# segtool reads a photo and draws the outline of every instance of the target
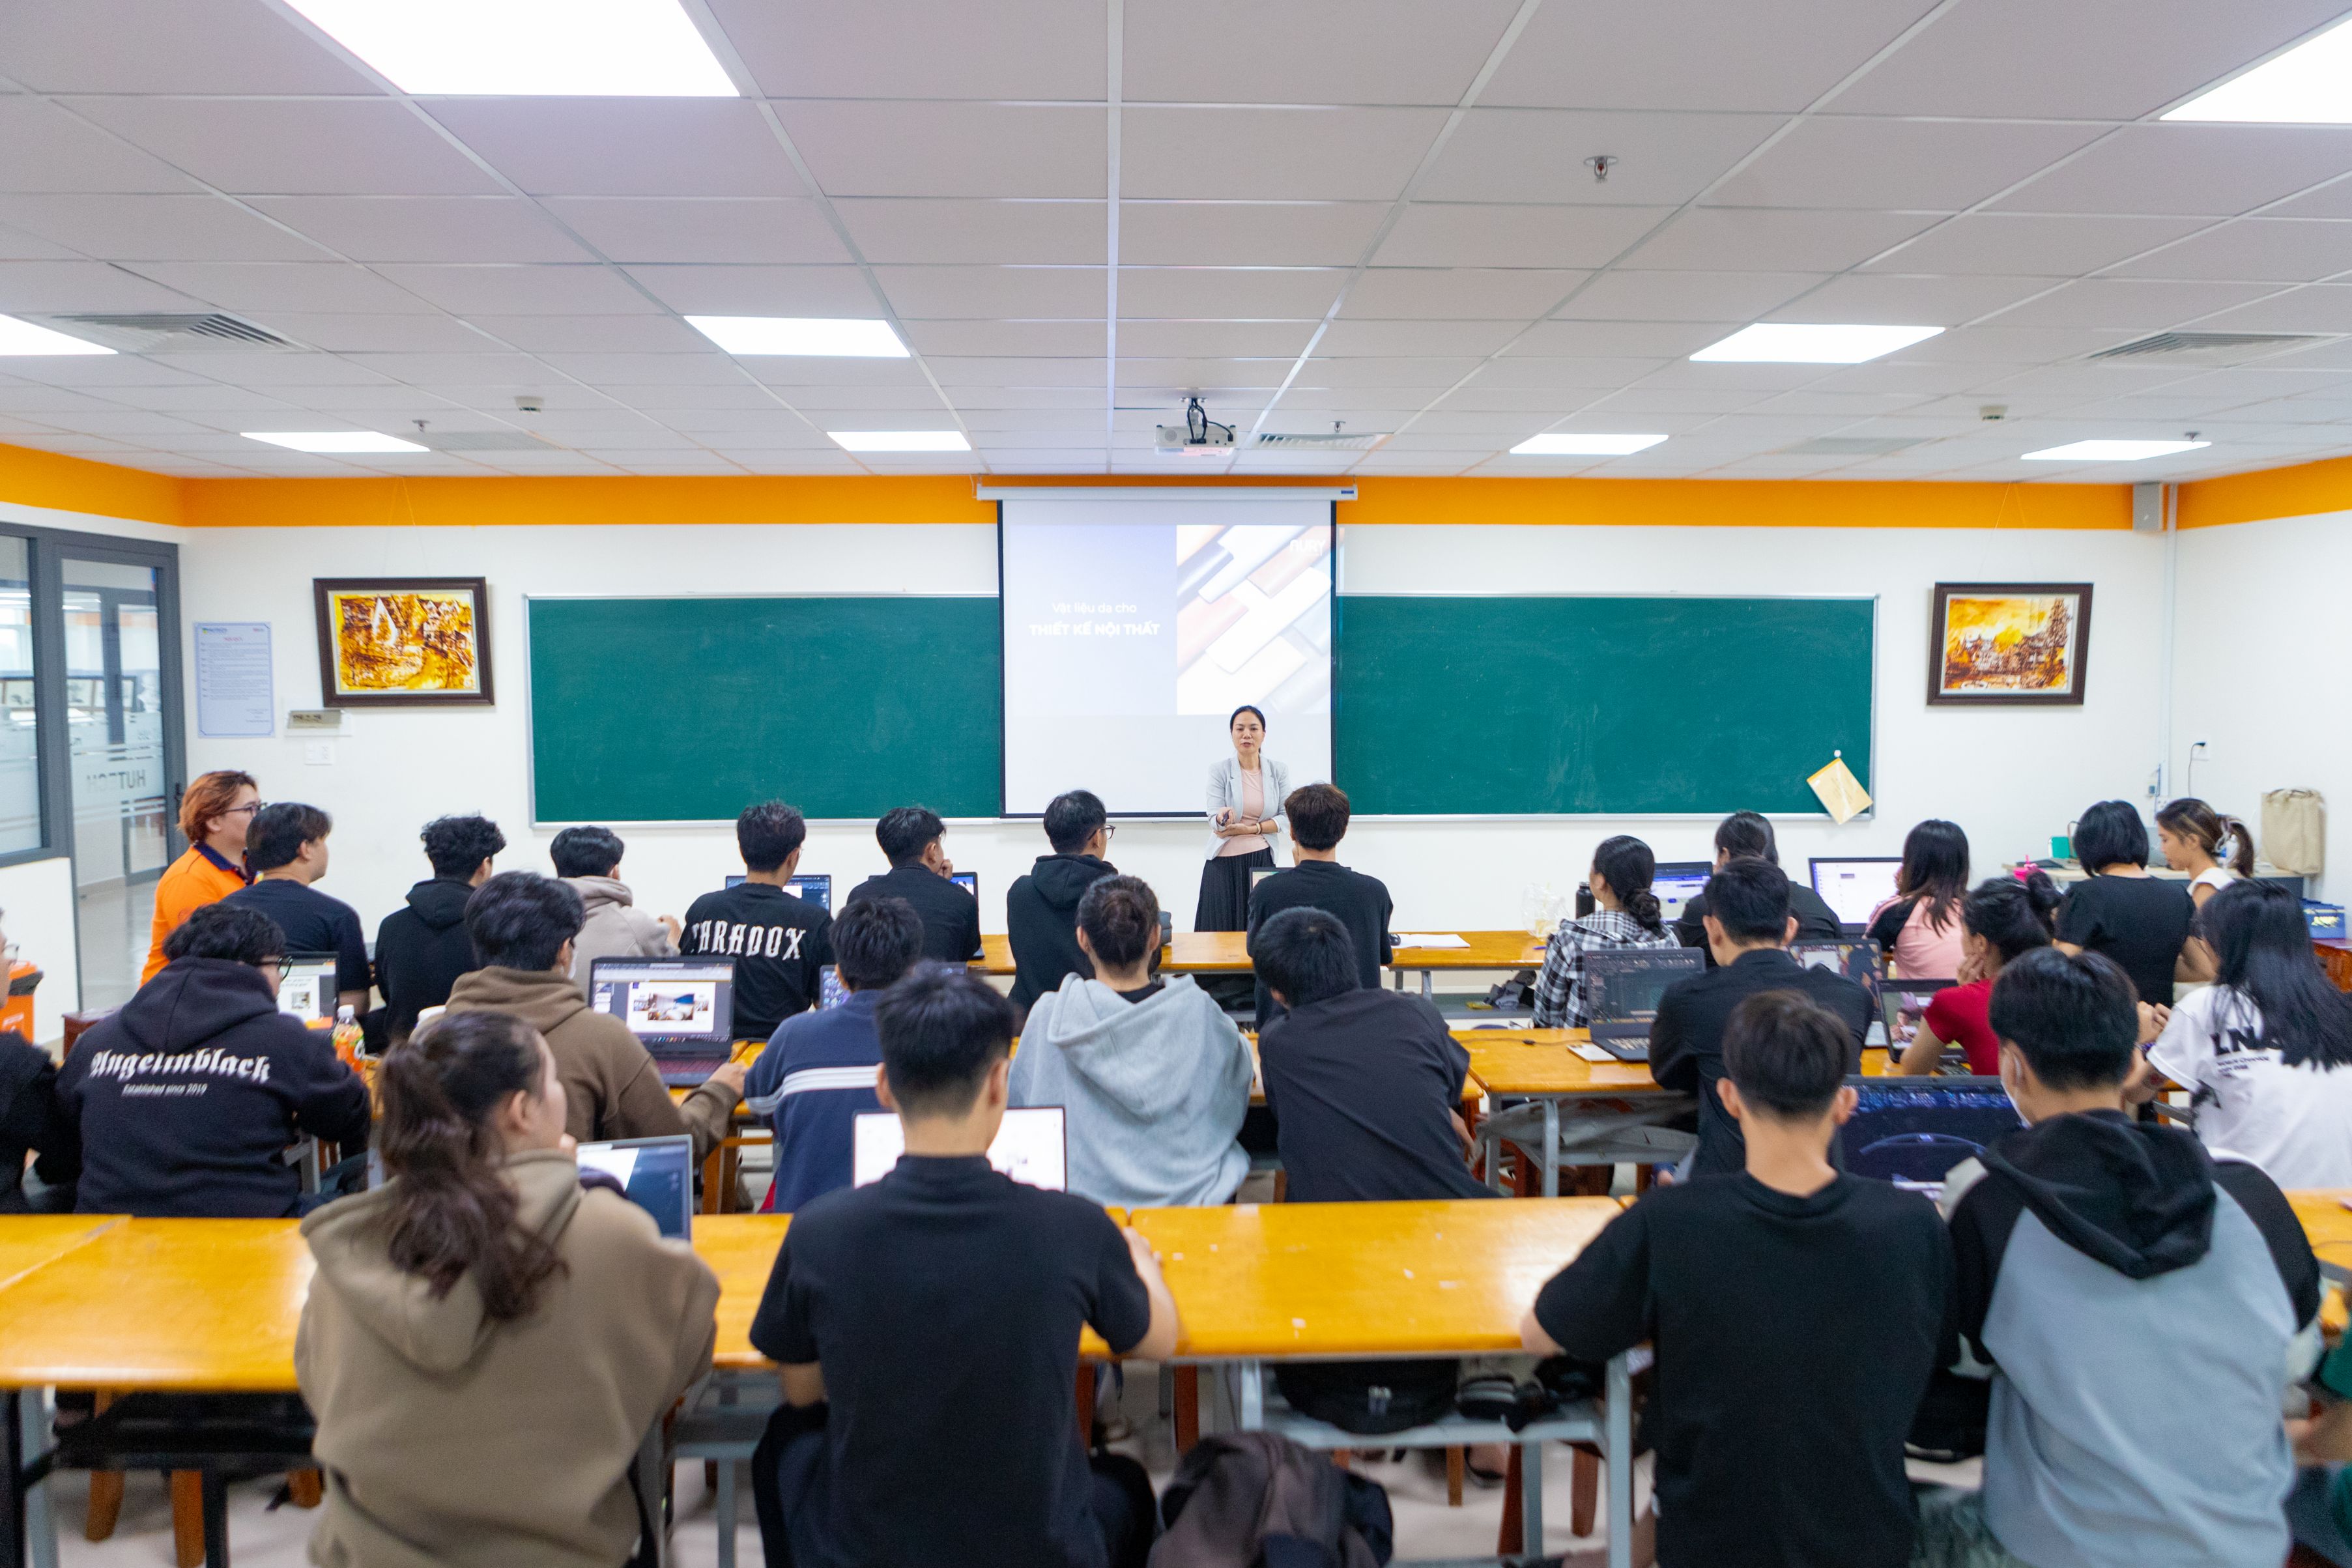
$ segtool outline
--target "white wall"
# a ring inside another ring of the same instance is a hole
[[[79,1007],[79,981],[76,946],[73,939],[75,899],[70,860],[62,855],[0,867],[0,909],[5,912],[0,925],[19,946],[24,959],[40,965],[44,975],[35,993],[35,1042],[46,1044],[62,1038],[62,1015]]]

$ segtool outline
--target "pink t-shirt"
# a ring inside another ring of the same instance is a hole
[[[1916,901],[1886,956],[1895,964],[1896,974],[1903,979],[1949,979],[1957,977],[1962,956],[1961,941],[1964,925],[1957,903],[1947,911],[1945,925],[1938,931],[1930,922],[1931,900],[1922,897]],[[1872,914],[1869,926],[1875,927],[1881,915],[1904,900],[1899,896],[1882,903]]]
[[[1261,769],[1256,771],[1240,770],[1241,801],[1234,814],[1238,820],[1260,820],[1265,815],[1264,773]],[[1263,835],[1249,834],[1225,840],[1217,858],[1244,855],[1272,848],[1270,841]]]

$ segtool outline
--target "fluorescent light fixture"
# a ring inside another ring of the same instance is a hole
[[[920,431],[838,431],[826,434],[846,451],[868,453],[905,452],[908,453],[966,452],[972,450],[961,432],[950,430],[924,430]]]
[[[1866,361],[1942,333],[1940,327],[1778,323],[1753,324],[1690,356],[1694,361],[1788,362],[1796,363],[1857,363]]]
[[[2325,32],[2271,58],[2159,117],[2166,120],[2314,124],[2352,124],[2352,22],[2340,22]]]
[[[311,454],[415,454],[428,451],[424,445],[372,431],[349,432],[242,432],[246,438]]]
[[[677,0],[294,0],[294,8],[404,91],[416,95],[735,97],[737,89]]]
[[[2210,446],[2211,443],[2200,440],[2093,440],[2083,441],[2022,454],[2022,460],[2063,462],[2128,462],[2164,456]]]
[[[0,355],[16,356],[110,355],[115,350],[8,316],[0,316]]]
[[[1664,442],[1667,436],[1654,434],[1607,434],[1570,433],[1538,434],[1509,449],[1513,455],[1580,455],[1601,456],[1621,455],[1638,452]]]
[[[737,356],[765,355],[892,358],[908,358],[908,351],[887,322],[879,319],[791,318],[688,315],[686,320],[723,350]]]

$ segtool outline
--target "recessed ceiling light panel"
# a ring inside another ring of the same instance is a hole
[[[1750,326],[1690,356],[1694,361],[1717,362],[1857,363],[1870,361],[1941,333],[1945,329],[1928,326],[1760,323]]]
[[[344,432],[242,432],[244,437],[308,454],[423,454],[427,447],[380,433],[368,431]]]
[[[688,315],[685,319],[724,350],[739,356],[771,355],[883,358],[908,358],[908,351],[887,321],[877,319],[787,318]]]
[[[827,432],[828,436],[847,451],[865,453],[961,453],[972,450],[961,432],[950,430],[925,430],[921,431],[849,431]]]
[[[288,0],[298,11],[404,91],[423,96],[627,96],[734,97],[738,90],[677,0]]]
[[[1633,434],[1558,433],[1536,435],[1508,449],[1515,455],[1570,455],[1605,456],[1629,455],[1663,443],[1668,437],[1655,434]]]
[[[2166,120],[2311,124],[2352,124],[2352,22],[2344,22],[2271,58],[2161,116]]]
[[[2022,454],[2022,460],[2063,462],[2127,462],[2168,455],[2210,446],[2211,443],[2200,440],[2086,440]]]
[[[110,355],[116,352],[114,349],[6,316],[0,316],[0,355],[14,356]]]

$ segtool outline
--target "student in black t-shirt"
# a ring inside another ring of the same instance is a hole
[[[1934,1205],[1887,1183],[1841,1174],[1828,1163],[1829,1145],[1853,1109],[1847,1025],[1790,992],[1749,997],[1733,1012],[1716,1094],[1744,1130],[1744,1171],[1652,1190],[1544,1287],[1520,1329],[1528,1351],[1599,1362],[1647,1341],[1656,1348],[1656,1393],[1644,1425],[1656,1451],[1657,1560],[1667,1568],[1780,1568],[1834,1563],[1845,1568],[1903,1568],[1910,1560],[1916,1514],[1905,1471],[1904,1440],[1932,1373],[1952,1349],[1951,1251]]]
[[[1382,969],[1394,955],[1390,925],[1393,904],[1382,882],[1339,864],[1336,851],[1350,821],[1350,804],[1346,794],[1328,783],[1312,783],[1291,791],[1282,805],[1293,834],[1294,867],[1260,879],[1250,894],[1249,923],[1253,952],[1255,934],[1265,920],[1283,910],[1302,907],[1319,909],[1339,918],[1348,931],[1360,986],[1379,989]],[[1256,1019],[1261,1030],[1280,1013],[1263,976],[1256,984]]]
[[[266,805],[254,814],[247,832],[247,861],[257,880],[223,901],[268,915],[284,935],[286,955],[303,956],[332,955],[336,961],[337,1004],[365,1013],[373,976],[359,917],[352,907],[311,887],[325,876],[329,866],[328,840],[333,823],[326,811],[302,803],[281,802]]]
[[[741,884],[700,895],[688,908],[678,944],[683,954],[734,957],[733,1031],[738,1039],[768,1040],[784,1019],[806,1010],[819,998],[822,967],[830,961],[827,913],[787,890],[807,834],[803,814],[782,802],[772,800],[749,807],[740,815],[735,832],[747,873]]]
[[[752,1344],[779,1364],[785,1396],[753,1460],[755,1493],[770,1563],[955,1564],[991,1568],[1141,1568],[1155,1531],[1150,1486],[1139,1465],[1119,1455],[1087,1456],[1071,1416],[1079,1330],[1089,1324],[1117,1354],[1163,1361],[1177,1346],[1177,1315],[1149,1244],[1086,1199],[1019,1184],[992,1169],[985,1154],[1005,1111],[1013,1010],[1007,1000],[970,972],[924,962],[881,994],[874,1013],[883,1062],[877,1092],[903,1122],[906,1153],[895,1169],[870,1186],[840,1189],[810,1201],[794,1217],[750,1332]]]
[[[1794,991],[1836,1017],[1850,1033],[1847,1072],[1860,1071],[1860,1052],[1874,1015],[1868,992],[1840,974],[1801,965],[1785,950],[1799,924],[1790,909],[1790,883],[1779,867],[1759,857],[1731,859],[1709,879],[1705,929],[1717,968],[1676,982],[1663,994],[1651,1034],[1649,1061],[1654,1081],[1665,1088],[1698,1096],[1698,1142],[1690,1174],[1735,1172],[1742,1168],[1741,1131],[1714,1092],[1723,1068],[1723,1044],[1732,1011],[1746,998],[1766,991]]]
[[[844,909],[873,897],[899,897],[909,904],[921,920],[924,933],[923,956],[941,962],[964,963],[982,956],[977,898],[950,879],[954,868],[940,845],[946,825],[936,813],[921,806],[896,808],[878,821],[875,835],[892,869],[888,873],[867,879],[848,894]]]
[[[2109,800],[2084,811],[2072,838],[2081,865],[2093,874],[2072,888],[2059,910],[2056,946],[2065,954],[2098,953],[2112,959],[2132,981],[2142,1002],[2168,1008],[2179,967],[2197,910],[2185,884],[2153,877],[2147,868],[2149,838],[2137,810],[2127,802]]]
[[[1719,823],[1714,836],[1716,869],[1719,870],[1735,858],[1759,858],[1778,867],[1777,837],[1769,820],[1758,812],[1744,810],[1732,813]],[[1837,915],[1809,884],[1790,881],[1789,908],[1799,923],[1791,941],[1840,940],[1843,930]],[[1708,908],[1705,891],[1686,901],[1674,928],[1680,944],[1706,951],[1706,967],[1712,970],[1717,963],[1706,936],[1704,919]]]

